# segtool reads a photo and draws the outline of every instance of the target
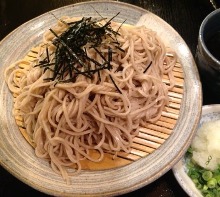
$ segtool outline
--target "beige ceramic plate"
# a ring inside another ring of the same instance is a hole
[[[187,171],[185,156],[173,167],[173,171],[174,175],[182,188],[183,188],[190,197],[202,197],[202,195],[199,190],[195,187],[195,185],[191,179],[187,174],[188,169]],[[220,119],[220,104],[215,104],[211,105],[206,105],[202,107],[202,114],[201,119],[199,124],[199,128],[203,123],[208,122],[218,120]]]
[[[33,149],[23,137],[19,131],[11,112],[13,104],[12,98],[2,76],[0,79],[0,85],[1,89],[0,96],[0,162],[2,166],[22,181],[36,189],[51,195],[66,196],[109,196],[122,194],[132,191],[149,184],[161,176],[170,169],[183,156],[191,141],[198,124],[200,116],[202,99],[201,96],[201,86],[198,75],[197,69],[192,56],[188,48],[183,40],[174,29],[157,16],[143,9],[130,5],[118,2],[108,1],[101,1],[93,2],[81,3],[50,11],[58,18],[65,15],[72,16],[97,16],[97,12],[103,16],[110,18],[120,12],[117,21],[122,22],[126,19],[128,24],[143,24],[152,29],[158,32],[167,45],[174,49],[179,57],[180,64],[182,65],[184,74],[184,90],[179,113],[179,117],[170,137],[157,149],[151,154],[127,165],[121,167],[105,170],[83,170],[78,176],[72,177],[72,181],[71,185],[67,185],[60,176],[54,173],[47,162],[36,157]],[[0,44],[0,73],[3,73],[4,69],[12,63],[19,59],[24,57],[31,48],[39,43],[43,32],[56,22],[55,17],[48,12],[26,23],[18,28],[4,39]]]

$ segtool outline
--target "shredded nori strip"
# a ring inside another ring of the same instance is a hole
[[[91,79],[92,79],[94,74],[98,72],[99,80],[101,82],[101,75],[100,71],[104,69],[112,70],[112,54],[117,50],[125,52],[120,46],[120,44],[117,39],[117,36],[120,35],[118,31],[114,31],[111,26],[111,21],[120,13],[118,13],[109,20],[103,24],[102,22],[108,20],[105,18],[97,19],[90,17],[84,17],[80,20],[68,23],[64,21],[60,20],[62,22],[67,26],[67,30],[60,35],[57,34],[53,29],[49,29],[55,37],[53,41],[53,45],[57,48],[54,53],[55,57],[53,60],[50,56],[53,54],[49,54],[48,46],[46,46],[46,57],[42,60],[36,65],[44,69],[45,72],[49,68],[53,73],[53,77],[44,80],[52,80],[58,82],[74,82],[79,74],[83,75]],[[98,53],[102,60],[102,64],[94,59],[90,58],[87,54],[86,48],[92,48]],[[108,54],[106,55],[97,49],[101,46],[108,47]],[[117,85],[110,74],[109,77],[120,94],[121,92]],[[108,43],[110,43],[112,47],[111,49]],[[92,70],[92,65],[94,65]]]
[[[146,73],[147,69],[148,70],[152,63],[152,61],[151,61],[144,71],[143,73]]]

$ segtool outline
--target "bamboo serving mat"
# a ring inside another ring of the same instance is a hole
[[[134,138],[131,151],[129,154],[123,152],[119,152],[116,158],[113,159],[113,155],[109,153],[105,153],[105,156],[102,162],[96,163],[86,160],[81,161],[82,169],[98,170],[114,168],[126,165],[141,158],[145,157],[150,154],[161,146],[169,137],[172,133],[177,121],[179,115],[183,93],[184,83],[184,76],[181,64],[177,62],[173,70],[176,83],[173,89],[168,93],[170,100],[169,106],[166,106],[164,110],[160,119],[155,123],[149,123],[147,128],[141,128],[138,136]],[[15,119],[20,131],[26,140],[34,147],[33,143],[27,134],[22,120],[22,117],[16,116]],[[27,55],[23,60],[32,61],[36,58],[37,48],[33,48]],[[165,75],[163,78],[163,82],[169,84],[168,77]],[[20,63],[19,68],[24,68],[28,65]],[[99,155],[95,152],[90,152],[95,157]],[[20,77],[18,72],[16,77]],[[13,96],[16,97],[15,93]]]

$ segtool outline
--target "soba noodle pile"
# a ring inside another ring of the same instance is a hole
[[[14,116],[22,116],[26,131],[35,144],[35,152],[38,157],[48,159],[52,168],[56,173],[61,174],[67,181],[70,174],[69,167],[75,167],[74,174],[81,170],[80,160],[87,159],[96,162],[102,161],[105,152],[109,152],[116,156],[118,151],[130,152],[133,138],[138,135],[139,129],[142,126],[146,127],[147,122],[154,122],[159,119],[164,108],[169,103],[168,94],[168,90],[173,87],[174,83],[172,71],[176,61],[176,55],[172,52],[167,50],[163,43],[155,32],[143,26],[139,27],[118,24],[112,22],[110,27],[116,32],[115,39],[120,45],[118,47],[108,40],[111,38],[103,38],[102,42],[106,43],[99,46],[97,49],[102,52],[102,56],[93,48],[86,46],[85,44],[84,48],[89,57],[102,64],[105,56],[108,60],[109,52],[109,48],[111,48],[111,56],[110,69],[101,69],[89,77],[82,74],[75,74],[74,82],[60,82],[56,79],[52,80],[44,80],[53,78],[54,73],[54,69],[43,69],[42,66],[35,66],[46,59],[51,63],[56,61],[54,40],[58,37],[54,35],[60,35],[69,28],[67,22],[74,21],[66,16],[61,20],[59,20],[56,26],[52,27],[52,31],[45,32],[42,43],[40,47],[36,61],[19,60],[7,68],[5,72],[5,78],[11,92],[18,95],[15,99],[13,112]],[[92,149],[99,153],[99,158],[92,158],[89,153]],[[163,75],[167,75],[170,81],[169,85],[162,82]],[[64,75],[63,81],[72,75],[71,73]],[[91,63],[89,70],[95,69],[95,65]],[[83,73],[86,68],[77,67]],[[165,55],[171,52],[173,56]],[[20,64],[27,65],[21,68]],[[49,61],[48,52],[51,56]]]

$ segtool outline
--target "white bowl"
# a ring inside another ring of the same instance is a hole
[[[190,197],[202,197],[202,195],[199,190],[195,187],[195,185],[191,179],[187,174],[187,170],[185,158],[183,157],[173,168],[173,172],[175,177],[179,183],[180,185]],[[200,122],[198,128],[205,122],[213,121],[216,120],[220,119],[220,104],[214,104],[212,105],[206,105],[202,107],[202,114]]]

